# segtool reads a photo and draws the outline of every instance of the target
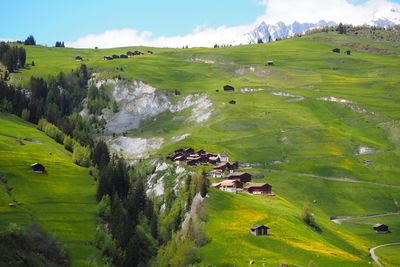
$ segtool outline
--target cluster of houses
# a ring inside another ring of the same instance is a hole
[[[125,59],[135,56],[144,55],[145,53],[141,51],[137,50],[133,52],[131,51],[126,52],[126,54],[117,55],[115,54],[111,56],[105,56],[104,55],[103,60],[107,60],[120,59],[120,58]],[[153,51],[149,50],[148,49],[147,54],[153,54]]]
[[[339,53],[342,51],[338,48],[335,48],[331,50],[331,51],[335,53]],[[350,50],[346,50],[344,53],[347,55],[351,55],[351,51]]]
[[[186,149],[180,149],[176,150],[171,154],[167,158],[177,163],[185,163],[189,166],[212,165],[216,165],[222,162],[228,162],[229,160],[228,156],[224,153],[218,154],[209,153],[203,150],[200,150],[196,152],[191,148]]]

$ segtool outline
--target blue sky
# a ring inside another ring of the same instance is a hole
[[[336,15],[334,14],[324,14],[331,9],[333,3],[342,3],[337,5],[336,14],[342,14],[339,6],[345,6],[349,3],[366,6],[370,3],[374,3],[375,8],[388,3],[400,3],[400,0],[341,0],[200,0],[146,0],[142,1],[132,0],[115,0],[111,1],[99,0],[0,0],[3,11],[0,17],[0,25],[4,25],[0,31],[0,39],[24,39],[30,34],[34,35],[38,43],[52,45],[57,41],[73,42],[91,35],[99,36],[96,40],[85,39],[88,47],[98,43],[99,38],[116,38],[117,32],[105,35],[105,31],[114,30],[130,29],[132,31],[121,31],[120,34],[132,36],[131,44],[136,44],[134,41],[151,43],[149,39],[153,40],[160,37],[179,37],[196,33],[195,29],[202,25],[200,32],[207,30],[215,36],[219,33],[215,29],[223,25],[234,31],[244,31],[243,25],[253,25],[261,20],[266,20],[276,15],[278,21],[291,16],[295,17],[299,13],[307,18],[319,12],[323,18]],[[361,12],[352,11],[348,17]],[[299,10],[302,6],[306,6],[303,11]],[[126,41],[121,44],[130,43]]]
[[[156,35],[164,35],[171,36],[190,32],[199,25],[204,24],[214,27],[224,24],[230,26],[252,23],[256,17],[262,15],[265,8],[258,4],[258,0],[234,0],[230,1],[206,0],[197,1],[179,0],[147,0],[143,1],[125,0],[104,1],[100,0],[8,0],[0,5],[7,10],[0,17],[0,25],[9,25],[9,27],[3,27],[0,31],[0,38],[21,39],[32,33],[40,43],[52,43],[58,40],[73,40],[88,34],[98,34],[110,29],[133,28],[141,31],[146,30],[152,31]]]

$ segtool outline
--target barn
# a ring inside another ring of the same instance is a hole
[[[374,230],[378,233],[388,233],[389,231],[389,227],[387,225],[383,224],[375,224],[373,227]]]
[[[214,187],[222,191],[230,192],[231,193],[235,193],[235,194],[239,191],[241,191],[243,187],[243,183],[237,180],[224,180],[224,181],[218,184],[214,185]]]
[[[83,61],[83,58],[80,56],[76,56],[75,59],[75,61],[79,62]]]
[[[269,230],[270,228],[264,225],[255,225],[250,228],[250,233],[256,236],[265,235],[269,235]]]
[[[246,183],[251,181],[251,174],[250,174],[246,172],[232,172],[234,173],[230,173],[226,178],[232,180],[237,180],[243,183]]]
[[[249,192],[247,193],[256,194],[270,194],[272,190],[272,186],[266,183],[250,183],[243,189]]]
[[[351,55],[351,51],[349,50],[348,50],[344,53],[347,55]]]
[[[340,53],[340,49],[339,48],[335,48],[331,50],[333,51],[332,52],[336,53]]]
[[[35,163],[31,165],[31,168],[33,172],[38,173],[43,173],[45,172],[45,168],[42,164],[38,163]]]
[[[274,65],[274,61],[267,61],[267,65],[270,66]]]
[[[229,100],[229,104],[236,104],[236,101],[235,100],[231,100],[230,102]]]
[[[234,91],[235,90],[233,86],[227,85],[226,85],[222,88],[224,88],[224,91],[229,92]]]

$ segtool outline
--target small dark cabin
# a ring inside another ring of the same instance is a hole
[[[119,58],[128,58],[128,56],[123,54],[119,56],[121,57]]]
[[[149,50],[146,52],[149,54],[153,54],[153,51]]]
[[[230,103],[228,104],[236,104],[236,101],[232,100],[228,102]]]
[[[378,233],[388,233],[389,231],[389,227],[387,225],[383,224],[375,224],[373,227],[374,230]]]
[[[269,235],[269,230],[270,228],[264,225],[255,225],[250,228],[250,233],[256,236],[265,235]]]
[[[83,58],[79,56],[76,56],[75,59],[75,61],[80,61],[78,62],[83,61]]]
[[[267,64],[268,65],[270,66],[274,65],[274,62],[272,61],[268,61]]]
[[[35,163],[31,165],[31,168],[33,172],[38,173],[43,173],[45,172],[45,168],[42,164],[38,163]]]
[[[340,53],[340,49],[338,48],[334,48],[336,49],[332,49],[332,52],[339,53]]]
[[[104,55],[103,60],[111,60],[114,58],[106,56],[105,56]]]
[[[222,88],[224,88],[224,91],[229,92],[230,91],[234,91],[235,90],[233,86],[227,85],[226,85]]]
[[[129,56],[135,55],[134,54],[134,53],[130,51],[129,50],[126,54]]]
[[[112,54],[112,58],[115,59],[119,58],[119,56],[114,54],[113,56]]]
[[[351,51],[349,50],[348,50],[344,53],[347,55],[351,55]]]

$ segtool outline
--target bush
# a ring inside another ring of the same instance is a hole
[[[90,165],[90,150],[88,147],[84,147],[77,143],[76,142],[73,148],[73,160],[77,165],[85,167],[89,167]]]
[[[73,139],[70,136],[66,135],[65,134],[63,142],[65,149],[70,150],[68,151],[73,152],[73,148],[75,143]]]
[[[23,109],[21,114],[21,118],[26,121],[29,121],[30,117],[30,110],[26,109]]]

